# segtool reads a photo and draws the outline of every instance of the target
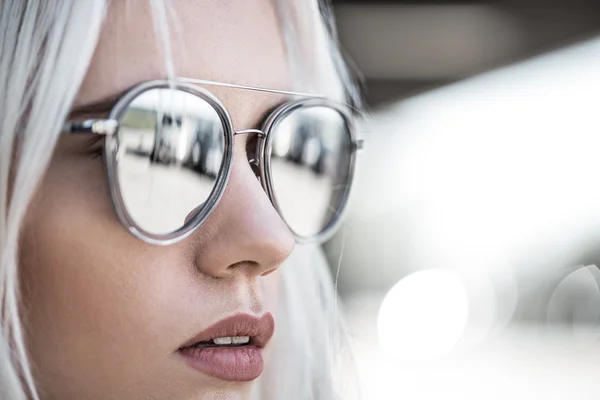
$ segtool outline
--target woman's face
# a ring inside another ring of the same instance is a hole
[[[293,237],[268,200],[250,166],[246,154],[246,135],[235,138],[233,168],[226,192],[210,218],[190,237],[172,246],[153,246],[133,237],[121,225],[113,212],[104,173],[103,159],[90,150],[90,137],[62,136],[42,184],[31,205],[24,226],[21,250],[21,265],[24,302],[23,315],[35,374],[44,399],[235,399],[247,397],[257,371],[244,369],[244,360],[229,352],[215,356],[218,364],[195,368],[179,349],[219,321],[240,314],[264,318],[268,322],[278,277],[277,268],[286,260],[295,245]],[[282,36],[271,0],[249,0],[233,2],[205,0],[172,0],[177,22],[171,33],[173,59],[177,75],[275,88],[291,88]],[[149,1],[113,1],[95,54],[74,107],[79,108],[113,96],[140,82],[165,76],[165,57],[153,30]],[[210,89],[228,108],[236,129],[255,127],[267,111],[283,101],[277,96],[217,87]]]

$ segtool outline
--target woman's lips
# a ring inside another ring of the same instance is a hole
[[[250,381],[259,377],[263,370],[264,363],[262,354],[262,350],[267,344],[274,332],[274,318],[268,313],[260,318],[245,314],[236,315],[222,320],[200,333],[180,347],[178,351],[185,359],[190,366],[210,376],[229,381]],[[235,337],[249,337],[249,343],[242,345],[224,345],[218,346],[210,342],[216,338],[232,338]]]
[[[189,348],[181,350],[181,354],[185,357],[190,366],[206,374],[223,380],[243,382],[253,380],[259,377],[263,370],[264,364],[261,349],[255,346],[250,345],[248,346],[215,348],[217,347],[193,348]]]

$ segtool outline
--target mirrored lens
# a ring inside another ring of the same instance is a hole
[[[348,182],[352,150],[352,141],[347,122],[343,115],[335,109],[322,106],[315,106],[296,109],[274,126],[270,134],[272,141],[270,159],[273,190],[283,218],[289,226],[296,234],[306,237],[319,234],[336,218],[344,204],[349,189]]]
[[[127,212],[132,220],[144,231],[158,235],[172,233],[180,228],[200,210],[200,205],[207,201],[213,190],[224,157],[224,129],[218,114],[205,99],[185,91],[166,88],[156,88],[145,91],[132,100],[122,115],[118,137],[117,173],[121,195]]]

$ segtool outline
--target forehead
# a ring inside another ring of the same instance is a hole
[[[292,88],[284,43],[276,13],[271,0],[246,0],[242,1],[214,0],[172,0],[164,3],[169,5],[165,15],[155,14],[158,18],[165,17],[168,21],[170,39],[167,43],[172,57],[175,75],[180,76],[280,89]],[[140,82],[167,76],[167,60],[162,31],[154,29],[153,14],[149,0],[125,0],[111,2],[96,50],[76,101],[75,108],[119,93]],[[220,98],[230,110],[235,120],[237,114],[251,113],[251,109],[271,107],[281,100],[273,96],[259,95],[253,92],[211,87],[211,91]]]

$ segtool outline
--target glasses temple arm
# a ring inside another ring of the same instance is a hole
[[[96,134],[109,136],[113,135],[117,132],[119,125],[119,121],[112,119],[92,119],[79,122],[68,122],[63,125],[62,132],[71,133],[92,133]]]

